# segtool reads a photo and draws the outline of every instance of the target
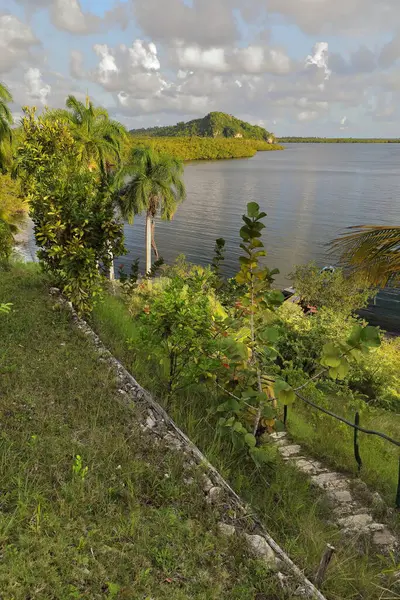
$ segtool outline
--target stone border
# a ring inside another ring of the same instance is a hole
[[[198,465],[205,471],[203,489],[206,494],[206,501],[210,504],[216,504],[222,494],[228,498],[230,504],[242,517],[250,527],[252,534],[243,533],[248,543],[250,550],[271,565],[271,557],[278,567],[285,570],[300,583],[294,595],[316,600],[327,600],[325,596],[307,579],[303,573],[268,533],[260,520],[249,505],[245,504],[242,500],[202,453],[179,428],[166,412],[155,400],[134,378],[104,345],[99,337],[87,323],[77,315],[71,303],[64,299],[57,288],[51,288],[49,293],[68,309],[76,326],[94,345],[99,356],[115,370],[120,387],[119,391],[125,398],[128,404],[138,402],[148,415],[142,429],[152,431],[161,430],[164,440],[168,446],[182,452],[186,455],[189,466]],[[219,529],[222,534],[229,536],[235,534],[237,528],[227,523],[219,523]],[[285,586],[285,576],[279,571],[277,575],[283,586]]]

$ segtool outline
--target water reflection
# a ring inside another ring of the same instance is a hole
[[[189,198],[181,205],[172,223],[157,221],[156,232],[157,242],[161,255],[170,263],[182,252],[193,262],[208,264],[211,259],[216,238],[225,237],[227,244],[226,273],[230,275],[236,271],[239,252],[241,217],[248,201],[257,201],[268,216],[264,238],[268,253],[266,260],[269,266],[279,268],[281,272],[276,281],[280,285],[287,284],[286,276],[295,265],[313,260],[322,265],[333,262],[334,258],[328,255],[326,243],[346,227],[361,223],[388,224],[400,221],[400,170],[400,145],[348,144],[321,145],[307,144],[303,145],[291,144],[282,152],[259,153],[251,159],[189,164],[184,171]],[[126,226],[126,238],[130,256],[121,258],[118,262],[128,264],[139,255],[144,265],[144,220],[139,216],[133,226]]]

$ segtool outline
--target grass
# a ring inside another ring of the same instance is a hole
[[[45,280],[34,265],[14,267],[10,272],[1,273],[0,302],[13,302],[11,314],[0,316],[0,591],[2,600],[132,599],[215,600],[281,600],[288,598],[260,562],[249,555],[240,538],[225,538],[217,533],[218,514],[205,505],[197,469],[193,473],[193,484],[184,483],[181,457],[161,445],[157,446],[138,426],[139,407],[132,409],[121,403],[113,373],[99,360],[87,339],[71,326],[68,314],[52,305]]]
[[[392,576],[384,577],[383,572],[396,570],[395,559],[386,559],[376,554],[365,542],[360,552],[359,542],[348,540],[344,543],[335,527],[329,525],[330,508],[323,497],[310,487],[308,480],[281,460],[271,447],[270,464],[264,468],[258,469],[244,457],[237,454],[220,438],[215,426],[216,419],[211,409],[216,400],[208,390],[196,387],[168,398],[164,377],[159,366],[152,358],[151,348],[139,337],[137,327],[120,299],[108,295],[96,309],[92,317],[92,324],[105,343],[131,371],[141,384],[153,392],[178,424],[201,449],[231,484],[256,510],[275,539],[282,545],[297,564],[302,567],[309,578],[313,577],[326,544],[333,543],[338,549],[322,590],[330,600],[359,599],[371,600],[400,598],[399,590],[395,591]],[[295,422],[293,417],[293,431]]]
[[[333,468],[357,474],[357,464],[355,460],[353,443],[354,433],[353,429],[313,409],[310,409],[299,400],[293,408],[289,411],[288,430],[291,436],[311,452],[322,459]],[[385,440],[368,434],[360,433],[359,438],[360,453],[363,465],[360,476],[370,487],[380,492],[389,506],[394,508],[398,481],[399,459],[399,448]],[[385,433],[394,439],[400,439],[400,425],[398,415],[379,409],[371,408],[364,404],[360,409],[361,426],[368,429],[375,430]],[[354,422],[354,409],[345,397],[329,397],[325,405],[336,413]]]

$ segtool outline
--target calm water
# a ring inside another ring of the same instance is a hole
[[[328,255],[326,244],[348,226],[359,224],[391,224],[400,222],[400,144],[289,144],[283,152],[259,152],[254,158],[225,161],[192,163],[185,168],[185,178],[188,195],[172,222],[157,222],[156,237],[160,253],[168,263],[183,252],[192,263],[209,264],[216,238],[223,237],[227,243],[225,267],[228,275],[234,274],[238,264],[241,218],[248,201],[256,201],[268,215],[263,237],[268,253],[267,266],[279,268],[281,273],[276,280],[277,285],[288,285],[287,277],[294,265],[314,260],[321,266],[334,263],[334,258]],[[144,218],[137,218],[133,226],[126,226],[126,239],[129,255],[118,260],[119,264],[129,265],[133,258],[140,257],[144,266]]]

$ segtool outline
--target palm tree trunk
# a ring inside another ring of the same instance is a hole
[[[111,247],[111,244],[108,240],[107,244],[108,250],[108,254],[110,258],[111,263],[110,261],[109,273],[108,273],[110,282],[115,280],[114,258]]]
[[[152,240],[152,218],[150,213],[148,212],[146,216],[146,274],[150,273],[152,258],[151,260]]]
[[[152,218],[151,233],[151,245],[155,255],[156,260],[160,259],[159,258],[159,254],[158,249],[156,245],[155,238],[155,222],[154,218]]]

